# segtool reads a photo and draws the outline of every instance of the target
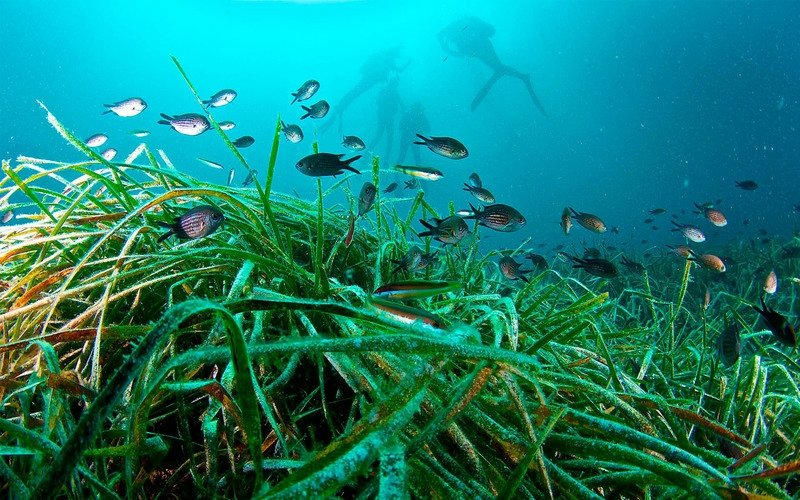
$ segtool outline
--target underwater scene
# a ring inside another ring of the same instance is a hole
[[[0,464],[0,495],[6,498],[613,498],[800,499],[800,358],[797,346],[800,276],[800,3],[791,1],[589,1],[187,0],[131,2],[10,0],[0,3]]]

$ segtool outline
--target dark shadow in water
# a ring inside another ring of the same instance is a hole
[[[472,57],[482,62],[492,70],[493,74],[476,95],[471,104],[471,110],[475,110],[486,96],[497,81],[505,75],[519,79],[525,86],[533,102],[543,115],[548,116],[532,87],[529,74],[521,72],[501,62],[490,39],[495,33],[495,28],[477,17],[466,17],[452,23],[442,30],[438,35],[439,42],[443,49],[449,56],[460,57]]]
[[[417,140],[416,133],[429,133],[430,129],[430,125],[424,111],[424,108],[421,102],[415,102],[404,110],[399,122],[400,146],[397,164],[403,164],[407,153],[413,142]],[[420,152],[422,148],[418,147],[414,147],[412,151],[414,158],[414,165],[421,165],[421,157]]]
[[[383,154],[387,159],[391,154],[395,139],[394,134],[397,123],[397,113],[405,108],[398,90],[398,77],[392,77],[387,84],[379,93],[376,99],[376,134],[369,143],[370,147],[373,151],[377,150],[379,141],[386,135],[387,147]]]
[[[337,104],[333,106],[328,119],[320,128],[320,133],[326,132],[334,123],[338,123],[338,132],[342,133],[342,115],[355,100],[374,87],[386,81],[391,77],[396,76],[409,65],[409,60],[400,66],[399,62],[402,56],[403,47],[397,46],[376,53],[369,57],[363,64],[361,68],[361,77],[354,87],[345,94]]]

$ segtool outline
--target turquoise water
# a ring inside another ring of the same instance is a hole
[[[452,199],[457,210],[477,201],[459,189],[472,171],[478,172],[499,201],[517,207],[529,221],[519,233],[482,232],[488,248],[518,245],[529,236],[548,253],[558,243],[596,245],[601,241],[640,253],[656,245],[682,242],[662,215],[655,230],[642,222],[648,209],[664,207],[682,222],[699,224],[707,231],[709,251],[734,240],[759,237],[758,229],[785,240],[796,229],[800,156],[800,43],[800,2],[401,2],[379,1],[315,3],[241,1],[91,2],[4,1],[0,6],[0,158],[11,158],[21,154],[70,161],[81,157],[51,130],[35,100],[42,100],[61,121],[83,138],[102,131],[123,158],[142,141],[129,134],[132,129],[149,129],[148,145],[165,150],[180,170],[223,184],[235,160],[212,131],[197,137],[184,137],[157,123],[159,113],[176,114],[200,111],[169,57],[177,56],[204,98],[223,88],[233,88],[240,94],[232,104],[212,111],[216,119],[237,122],[230,138],[252,135],[257,143],[241,152],[256,167],[264,169],[277,116],[302,126],[306,139],[299,144],[281,143],[274,189],[312,198],[316,182],[298,173],[293,165],[310,151],[315,135],[322,151],[352,154],[342,148],[340,131],[360,136],[387,167],[397,162],[402,143],[412,141],[379,114],[388,79],[384,78],[351,101],[339,123],[334,121],[342,98],[359,82],[365,61],[398,46],[396,85],[403,107],[419,102],[431,127],[419,133],[459,138],[470,150],[468,159],[453,161],[411,144],[405,163],[413,163],[413,150],[418,147],[421,163],[444,171],[443,181],[423,183],[430,202],[443,213]],[[469,105],[493,72],[477,59],[447,56],[436,37],[446,26],[463,24],[462,33],[477,32],[479,24],[465,19],[477,17],[496,30],[489,40],[502,62],[531,77],[532,86],[548,115],[541,115],[519,79],[500,78],[474,112]],[[578,229],[565,240],[557,223],[562,208],[567,205],[602,216],[609,227],[618,226],[621,233],[596,236]],[[290,105],[292,92],[310,77],[321,81],[319,93],[307,103],[326,98],[332,113],[319,121],[302,120],[299,104]],[[102,114],[104,104],[132,96],[142,96],[150,106],[131,119]],[[691,213],[693,203],[718,200],[731,223],[717,229]],[[380,126],[394,131],[395,143],[371,142]],[[760,188],[749,193],[735,188],[734,180],[755,179]],[[197,161],[198,156],[227,165],[225,170],[212,170]],[[381,182],[402,181],[401,176],[386,175]],[[367,157],[354,165],[368,171]],[[357,194],[362,180],[349,183]],[[235,184],[245,178],[240,169]]]

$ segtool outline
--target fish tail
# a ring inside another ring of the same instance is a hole
[[[164,113],[160,113],[160,115],[163,119],[167,120],[171,120],[174,118]]]
[[[292,97],[293,95],[293,99],[290,105],[295,103],[297,100],[298,95],[299,97],[299,92],[291,93]]]
[[[567,207],[568,209],[572,214],[572,215],[577,217],[578,216],[578,212],[576,211],[571,207]]]
[[[112,110],[111,111],[110,109],[105,111],[101,114],[107,114],[112,113]],[[107,104],[106,106],[108,106]]]
[[[163,234],[158,238],[157,243],[161,243],[171,236],[171,235],[175,233],[173,225],[162,221],[158,221],[157,224],[161,227],[169,230]]]
[[[351,163],[356,161],[362,157],[362,155],[357,155],[352,158],[345,160],[342,162],[343,164],[342,168],[354,172],[358,174],[361,174],[361,172],[350,165]]]
[[[429,230],[431,230],[435,229],[435,226],[432,225],[425,220],[424,219],[420,219],[419,222]]]
[[[530,283],[530,280],[526,277],[522,275],[518,275],[519,279],[526,283]]]
[[[282,120],[280,120],[281,128],[284,129],[286,128],[286,125],[284,121]]]
[[[422,145],[426,145],[429,140],[430,142],[430,139],[429,139],[424,136],[420,134],[416,134],[417,137],[423,140],[421,141],[415,141],[414,144]]]
[[[170,122],[165,120],[160,120],[156,123],[166,125],[170,125]]]
[[[300,118],[301,120],[306,118],[310,116],[311,114],[311,109],[305,106],[301,106],[301,107],[305,112],[306,110],[306,114],[305,114]]]
[[[463,190],[466,191],[471,192],[472,190],[472,188],[469,184],[465,183],[464,182],[464,186]]]

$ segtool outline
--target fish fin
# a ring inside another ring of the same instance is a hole
[[[166,125],[171,125],[169,121],[164,120],[160,120],[156,123]]]
[[[166,120],[171,120],[174,118],[166,114],[162,113],[160,113],[160,116]]]
[[[206,100],[203,100],[201,101],[203,105],[207,105],[211,103],[213,101],[210,99]]]
[[[107,114],[112,113],[112,110],[111,111],[110,109],[105,111],[101,114]]]
[[[160,243],[164,241],[172,235],[176,233],[175,232],[173,225],[162,221],[158,221],[157,224],[161,227],[168,229],[168,231],[163,234],[158,238],[157,243]]]
[[[281,128],[284,129],[286,128],[286,125],[284,121],[282,120],[280,120]]]
[[[527,277],[520,275],[519,278],[520,279],[524,282],[526,283],[530,283],[530,281]]]
[[[301,108],[307,113],[300,118],[301,120],[306,118],[310,116],[311,114],[311,109],[305,106],[301,106]]]
[[[432,225],[423,219],[420,219],[419,222],[428,229],[431,230],[435,229],[435,226]]]
[[[567,207],[573,215],[577,217],[580,214],[576,211],[571,207]]]
[[[465,187],[463,189],[464,191],[471,192],[472,190],[472,188],[469,184],[465,183],[464,184]]]
[[[362,155],[357,155],[349,159],[343,161],[343,168],[354,172],[359,174],[362,173],[349,165],[362,157]],[[338,156],[340,157],[340,158],[345,155],[343,154]]]
[[[298,95],[299,97],[299,92],[291,93],[292,97],[293,95],[293,99],[290,105],[295,103],[297,100]]]
[[[420,134],[416,134],[418,138],[422,139],[422,141],[415,141],[414,144],[422,145],[426,145],[427,143],[430,139],[428,139],[424,136]]]

